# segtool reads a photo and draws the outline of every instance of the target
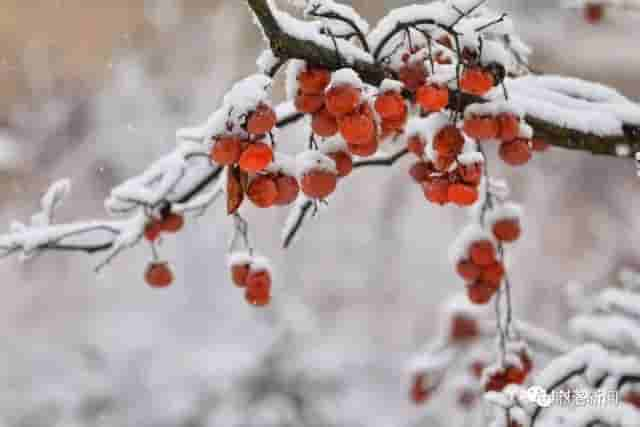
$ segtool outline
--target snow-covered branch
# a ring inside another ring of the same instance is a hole
[[[593,154],[629,157],[640,150],[640,107],[609,88],[575,79],[556,76],[532,76],[524,78],[507,78],[504,85],[516,104],[522,104],[526,113],[525,119],[534,131],[534,136],[544,138],[549,144],[563,148],[589,152]],[[333,39],[319,31],[308,31],[309,23],[297,20],[286,13],[275,8],[273,3],[266,0],[246,0],[261,26],[274,54],[282,60],[297,58],[332,71],[348,66],[355,70],[365,83],[377,86],[393,73],[377,60],[384,55],[380,53],[371,54],[341,39]],[[486,17],[480,22],[471,20],[462,30],[454,26],[459,15],[449,13],[444,16],[441,12],[435,15],[429,5],[414,5],[394,10],[366,36],[373,52],[380,52],[405,30],[411,28],[437,28],[451,34],[465,33],[461,42],[475,37],[475,31],[488,24],[490,20]],[[450,109],[462,111],[470,104],[486,102],[487,99],[452,90],[449,105]],[[502,95],[497,88],[494,96]],[[515,49],[520,55],[523,49]]]

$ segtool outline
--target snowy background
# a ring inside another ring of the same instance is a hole
[[[143,283],[142,276],[149,253],[144,245],[124,255],[97,277],[92,271],[99,258],[54,253],[22,264],[13,258],[0,263],[4,292],[0,305],[0,426],[316,426],[410,426],[426,410],[409,404],[405,362],[436,328],[438,304],[462,286],[447,262],[447,249],[465,216],[457,209],[430,206],[407,175],[407,162],[394,168],[358,172],[341,187],[330,208],[306,227],[302,237],[287,253],[279,249],[280,228],[287,210],[250,211],[255,243],[276,264],[274,306],[263,311],[249,307],[227,278],[225,260],[229,220],[219,205],[201,218],[190,220],[185,232],[162,243],[162,255],[172,262],[179,281],[170,289],[155,293]],[[67,0],[47,2],[4,0],[0,42],[0,200],[2,223],[30,214],[50,181],[71,177],[74,191],[61,219],[100,217],[108,190],[172,148],[176,128],[200,123],[216,106],[233,81],[252,72],[261,42],[243,2],[232,0],[115,0],[110,2]],[[639,183],[632,162],[554,150],[515,172],[494,161],[494,174],[511,179],[514,199],[525,205],[525,238],[511,254],[509,265],[515,286],[515,309],[519,316],[563,332],[568,308],[563,285],[574,278],[595,287],[623,265],[640,267],[640,248],[636,238]],[[640,97],[640,56],[636,55],[640,15],[613,12],[597,27],[587,25],[576,12],[558,9],[556,0],[492,2],[512,13],[524,37],[534,48],[533,69],[579,76],[610,84],[631,97]],[[384,9],[410,1],[353,1],[369,18],[380,18]],[[295,132],[286,144],[297,145]]]

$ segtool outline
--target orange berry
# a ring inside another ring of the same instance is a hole
[[[533,151],[538,152],[542,152],[547,151],[550,147],[550,146],[544,139],[540,138],[533,138],[531,141],[532,149]]]
[[[326,108],[324,108],[319,111],[313,114],[312,121],[312,128],[313,132],[319,136],[324,137],[330,137],[335,135],[338,131],[338,123],[336,119],[333,115],[328,112]]]
[[[407,114],[407,107],[404,99],[400,93],[393,91],[387,91],[377,97],[374,107],[383,120],[397,121],[401,119],[403,121]]]
[[[247,285],[246,281],[251,267],[247,264],[241,264],[239,265],[233,265],[231,268],[231,277],[234,284],[238,287],[243,288]]]
[[[278,189],[275,181],[271,176],[265,175],[261,175],[254,178],[249,185],[247,191],[247,196],[257,207],[264,208],[270,207],[274,204],[278,197]]]
[[[448,189],[448,200],[461,207],[473,205],[478,199],[478,190],[474,187],[464,184],[459,184],[451,184]]]
[[[472,138],[482,140],[497,138],[500,130],[498,121],[492,117],[472,117],[464,120],[463,129],[466,135]]]
[[[329,112],[335,116],[338,117],[354,112],[360,104],[361,96],[361,92],[360,90],[348,85],[342,85],[338,86],[335,86],[329,89],[326,93],[326,107]]]
[[[485,240],[480,240],[482,241],[477,241],[472,244],[469,249],[470,258],[473,263],[481,267],[485,267],[490,265],[496,262],[496,251],[495,247],[491,241]]]
[[[324,199],[335,191],[337,183],[337,175],[331,172],[322,170],[313,170],[306,173],[303,177],[301,183],[302,192],[309,197],[316,199]]]
[[[493,263],[483,268],[480,275],[480,281],[492,289],[496,290],[499,288],[505,273],[502,263],[498,262]]]
[[[468,282],[474,282],[480,277],[481,271],[480,267],[467,260],[462,261],[458,262],[456,270],[459,276],[466,280]]]
[[[353,145],[368,144],[375,137],[376,127],[372,117],[367,114],[364,109],[360,109],[360,110],[344,116],[339,119],[339,129],[342,136],[348,143]]]
[[[422,158],[425,152],[425,143],[419,136],[415,135],[409,139],[407,146],[408,151],[416,155],[417,157]]]
[[[457,156],[463,148],[465,141],[463,136],[459,129],[453,125],[447,125],[440,130],[436,135],[433,142],[434,148],[439,155],[447,157]]]
[[[303,94],[310,95],[322,95],[329,84],[331,80],[331,74],[328,70],[321,68],[313,68],[309,67],[298,75],[298,81],[300,85],[300,90]]]
[[[422,62],[417,62],[413,64],[407,64],[403,66],[399,71],[398,75],[400,80],[404,83],[406,89],[412,92],[414,92],[421,86],[426,83],[427,70]]]
[[[499,150],[499,155],[504,162],[512,166],[520,166],[526,164],[531,159],[532,155],[528,140],[522,139],[518,139],[511,141],[502,143]]]
[[[274,110],[270,107],[261,103],[249,116],[247,123],[247,130],[250,134],[259,135],[265,134],[271,131],[275,126],[277,122],[277,118]]]
[[[424,194],[427,200],[433,203],[441,205],[445,205],[449,202],[448,195],[448,190],[449,184],[447,180],[442,178],[436,178],[429,181],[423,183],[423,188]]]
[[[356,155],[360,157],[368,157],[374,155],[378,150],[379,144],[378,139],[374,138],[366,144],[352,144],[348,143],[347,145],[348,149],[351,154]]]
[[[466,285],[467,290],[467,294],[470,301],[474,304],[479,305],[483,305],[488,303],[491,299],[495,293],[495,291],[481,282],[473,282]]]
[[[295,177],[290,176],[286,175],[281,175],[275,178],[275,182],[277,189],[277,197],[275,200],[274,204],[279,206],[283,206],[288,205],[295,201],[297,198],[300,190],[298,182]]]
[[[452,341],[456,342],[465,341],[476,338],[479,334],[479,328],[476,320],[462,315],[457,315],[453,317],[450,332],[450,337]]]
[[[308,114],[311,114],[316,112],[323,108],[325,101],[324,95],[309,95],[298,93],[294,100],[294,104],[297,111]]]
[[[249,145],[242,154],[239,161],[239,165],[241,169],[247,172],[254,173],[261,171],[267,167],[273,160],[273,153],[270,146],[261,142],[257,142]]]
[[[336,164],[336,168],[338,172],[338,177],[344,177],[348,176],[352,172],[353,166],[353,162],[352,158],[350,154],[343,151],[338,151],[327,155],[334,160]]]
[[[428,162],[420,161],[413,164],[409,171],[409,173],[414,180],[418,183],[422,183],[429,180],[433,171],[432,167]]]
[[[231,136],[221,137],[216,140],[210,152],[210,159],[214,162],[222,166],[226,166],[234,164],[238,162],[240,158],[242,149],[242,143],[239,138]]]
[[[177,233],[183,228],[184,224],[184,217],[181,215],[173,213],[169,213],[164,217],[160,223],[160,227],[162,231],[170,233]]]
[[[167,263],[161,262],[155,262],[149,264],[145,273],[145,279],[148,285],[155,288],[163,288],[167,287],[171,285],[174,279],[173,275]]]
[[[460,89],[464,92],[479,96],[486,94],[494,85],[494,80],[491,74],[479,68],[467,68],[463,73],[460,80]]]
[[[447,87],[442,87],[434,85],[423,85],[418,88],[416,96],[416,102],[422,107],[424,111],[431,112],[438,112],[445,108],[449,102],[449,91]]]
[[[145,227],[144,232],[145,239],[150,242],[153,242],[157,240],[161,233],[162,229],[159,222],[151,220]]]
[[[520,237],[521,231],[520,222],[516,219],[511,218],[507,219],[500,220],[494,223],[492,230],[494,235],[499,241],[506,242],[510,243],[516,241]]]
[[[499,138],[503,141],[511,141],[515,139],[519,136],[520,130],[520,122],[518,117],[510,113],[502,113],[497,116],[497,120],[499,125]]]

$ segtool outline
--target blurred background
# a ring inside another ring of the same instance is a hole
[[[456,208],[436,208],[426,203],[418,187],[409,182],[407,161],[393,168],[360,172],[343,185],[329,208],[307,226],[298,242],[286,253],[278,245],[286,210],[248,211],[256,246],[276,264],[274,305],[262,311],[249,307],[227,278],[225,254],[230,225],[220,206],[188,222],[185,232],[162,243],[161,255],[171,261],[179,281],[171,289],[153,293],[141,280],[150,251],[143,245],[125,254],[97,277],[92,271],[100,258],[54,253],[24,263],[12,258],[0,263],[4,291],[0,304],[0,427],[79,426],[257,426],[410,426],[426,412],[409,404],[404,366],[411,354],[428,340],[438,326],[438,305],[463,288],[447,262],[447,248],[466,218]],[[110,189],[174,147],[176,129],[202,122],[234,81],[253,72],[262,41],[244,2],[237,0],[0,0],[0,220],[26,219],[51,181],[71,177],[74,191],[59,220],[103,217],[103,202]],[[640,267],[640,248],[637,240],[640,185],[632,162],[552,149],[517,172],[493,161],[493,175],[510,179],[513,199],[525,205],[525,238],[509,254],[517,315],[563,333],[568,306],[563,289],[568,280],[580,280],[595,289],[622,265]],[[554,0],[489,1],[512,14],[525,41],[533,47],[532,67],[546,72],[568,74],[607,83],[633,98],[640,96],[640,61],[634,41],[640,37],[640,15],[611,11],[600,25],[588,25],[577,11],[560,9]],[[351,2],[373,22],[389,8],[412,2],[359,0]],[[286,143],[291,150],[298,144],[294,132]]]

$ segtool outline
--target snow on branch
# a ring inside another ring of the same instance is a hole
[[[413,29],[415,34],[427,35],[429,39],[443,33],[455,36],[459,43],[458,49],[462,50],[465,46],[478,47],[478,32],[482,32],[488,42],[483,45],[483,60],[491,59],[491,51],[503,60],[499,53],[505,51],[491,44],[501,43],[511,53],[514,68],[528,55],[528,48],[512,34],[511,22],[502,15],[496,15],[485,9],[481,2],[458,1],[449,3],[453,7],[443,8],[441,2],[408,6],[394,10],[377,24],[366,37],[373,54],[345,40],[323,34],[323,23],[301,21],[276,8],[273,2],[265,0],[246,0],[261,27],[274,55],[282,60],[297,59],[331,70],[336,70],[348,66],[355,70],[365,83],[378,87],[390,72],[381,61],[393,48],[395,39],[406,36],[405,30]],[[530,76],[517,78],[507,78],[504,83],[511,100],[525,109],[527,123],[532,127],[535,137],[542,137],[550,144],[558,147],[589,152],[593,154],[629,157],[640,151],[640,107],[609,88],[575,79],[557,76]],[[452,90],[449,107],[462,113],[469,104],[484,103],[502,94],[497,87],[486,99]],[[461,13],[467,13],[467,19],[461,20]]]

